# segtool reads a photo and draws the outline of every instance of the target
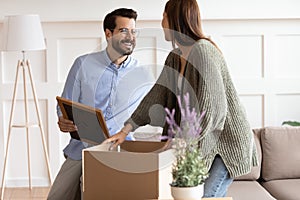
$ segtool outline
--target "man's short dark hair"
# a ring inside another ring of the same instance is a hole
[[[134,19],[136,21],[137,16],[137,12],[132,9],[123,8],[119,8],[106,15],[103,22],[103,26],[104,32],[107,29],[111,30],[115,29],[116,25],[116,17],[120,16],[121,17],[125,17],[130,19]]]

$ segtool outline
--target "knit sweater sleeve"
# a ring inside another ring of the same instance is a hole
[[[205,137],[208,144],[211,148],[216,144],[219,137],[224,127],[226,116],[227,106],[226,102],[226,98],[224,82],[224,78],[222,75],[221,66],[223,61],[222,56],[218,49],[207,41],[202,40],[196,44],[192,50],[188,59],[189,64],[186,69],[186,77],[190,83],[186,85],[185,90],[189,92],[191,97],[191,105],[195,105],[196,109],[203,113],[204,110],[205,114],[202,123],[202,137]]]
[[[169,95],[174,93],[174,84],[171,83],[174,78],[174,73],[178,72],[170,67],[170,65],[175,55],[171,52],[166,59],[164,67],[159,77],[154,85],[148,93],[143,99],[137,108],[128,120],[124,124],[130,123],[133,128],[132,132],[139,127],[149,124],[149,125],[156,126],[164,127],[165,123],[165,107],[167,107],[169,102],[170,101],[175,98],[168,98]]]

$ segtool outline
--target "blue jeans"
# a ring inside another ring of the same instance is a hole
[[[229,187],[233,180],[234,179],[230,178],[229,173],[223,161],[219,155],[217,155],[214,160],[209,172],[210,173],[208,179],[205,180],[204,189],[204,193],[203,197],[225,197],[227,192],[228,187]]]

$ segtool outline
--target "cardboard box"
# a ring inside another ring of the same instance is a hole
[[[83,152],[83,196],[84,200],[102,199],[105,200],[132,200],[155,199],[172,199],[170,185],[172,178],[171,170],[174,157],[171,149],[164,150],[165,142],[130,141],[125,141],[121,146],[121,151],[109,151],[109,144],[103,144],[86,149]]]
[[[221,198],[203,198],[200,200],[233,200],[232,197],[223,197]]]

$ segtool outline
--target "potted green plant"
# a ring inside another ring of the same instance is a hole
[[[175,159],[172,168],[172,175],[171,192],[174,199],[199,199],[203,194],[203,190],[204,182],[208,177],[208,170],[204,159],[201,154],[201,150],[199,147],[199,142],[201,139],[201,133],[202,131],[201,126],[201,122],[203,117],[205,113],[197,113],[195,108],[190,108],[189,99],[189,94],[187,93],[184,97],[184,107],[181,102],[180,96],[178,96],[178,101],[181,113],[181,122],[180,127],[175,121],[175,110],[170,111],[168,108],[165,109],[167,114],[166,119],[169,126],[169,137],[172,138],[172,147],[174,151]],[[178,197],[175,195],[180,195],[182,191],[188,191],[188,192]]]

